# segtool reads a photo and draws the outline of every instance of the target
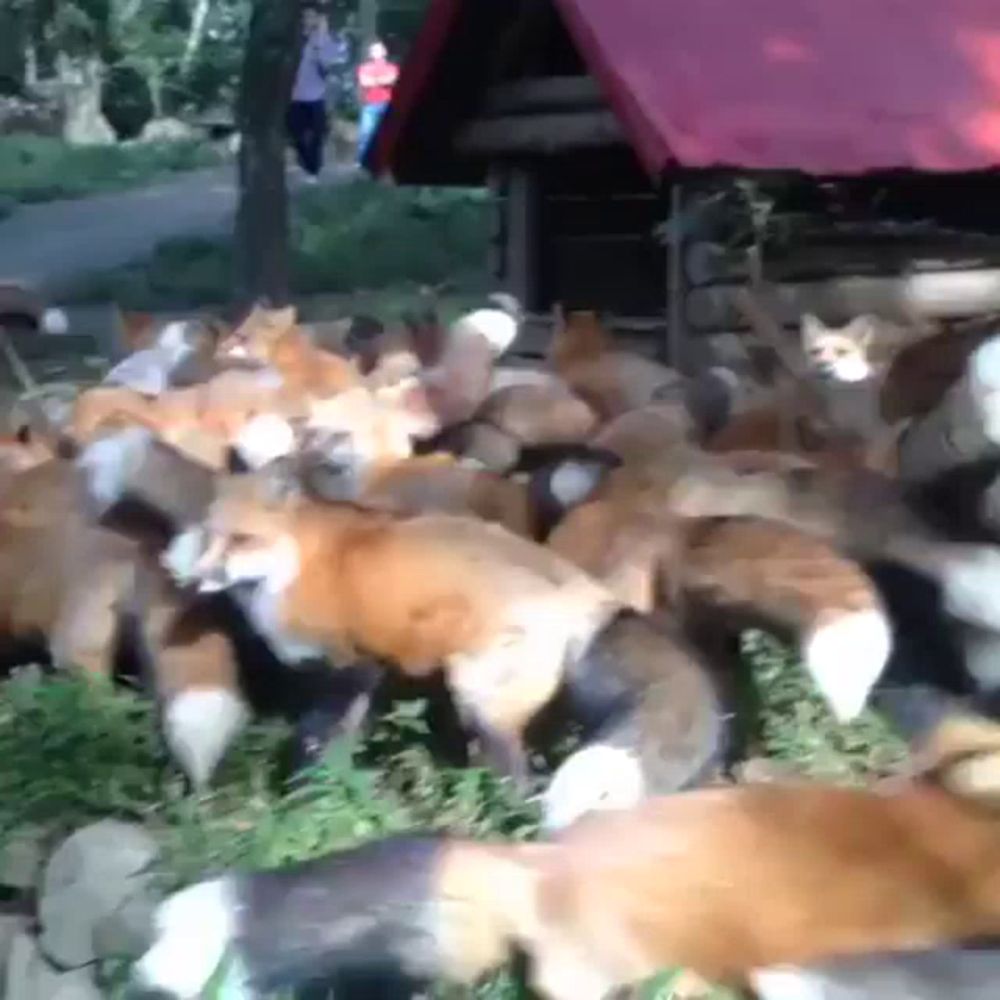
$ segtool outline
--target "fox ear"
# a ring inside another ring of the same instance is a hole
[[[841,331],[860,345],[867,346],[876,338],[876,322],[874,317],[865,314],[856,317]]]
[[[808,348],[815,340],[828,332],[828,329],[818,317],[810,313],[806,313],[801,316],[800,324],[801,342]]]

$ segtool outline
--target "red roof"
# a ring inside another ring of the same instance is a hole
[[[674,163],[689,167],[724,166],[754,169],[798,169],[823,176],[899,168],[962,171],[1000,166],[1000,0],[684,0],[554,0],[576,45],[621,120],[639,158],[653,175]],[[434,68],[462,16],[463,0],[433,0],[421,35],[403,72],[391,112],[377,142],[376,163],[391,170],[409,117],[426,96]],[[466,35],[464,44],[489,46],[489,40]],[[482,10],[508,4],[468,2]]]

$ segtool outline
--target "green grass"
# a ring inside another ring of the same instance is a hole
[[[293,199],[291,231],[292,290],[299,296],[327,293],[351,295],[395,287],[448,282],[455,288],[479,290],[487,286],[486,268],[491,215],[489,198],[479,191],[399,188],[360,178],[346,183],[300,192]],[[228,300],[233,270],[232,239],[228,236],[217,238],[185,238],[163,242],[148,259],[110,271],[82,275],[65,298],[78,301],[115,301],[125,308],[145,309],[198,307]]]
[[[270,867],[403,830],[446,830],[476,836],[530,839],[538,827],[534,807],[519,800],[508,784],[482,769],[443,768],[431,757],[421,703],[402,703],[380,720],[361,748],[340,747],[293,793],[280,789],[276,760],[287,727],[279,724],[255,724],[228,755],[209,794],[196,798],[184,794],[180,777],[165,756],[155,732],[152,706],[131,691],[68,677],[40,680],[29,672],[0,684],[0,844],[25,824],[42,827],[54,841],[79,825],[108,815],[145,824],[162,844],[161,883],[166,891],[228,866]],[[792,655],[777,642],[759,633],[748,633],[743,651],[761,701],[759,736],[765,754],[792,762],[805,773],[852,784],[892,770],[905,756],[904,744],[875,713],[867,712],[851,726],[837,726]],[[523,991],[506,972],[477,988],[476,1000],[519,1000]],[[127,961],[106,963],[101,976],[109,995],[117,996],[127,976]],[[642,990],[643,1000],[670,1000],[672,976],[667,972]],[[438,996],[452,1000],[469,996],[468,992],[443,987]],[[714,1000],[731,1000],[719,990]]]
[[[80,197],[144,185],[163,177],[220,162],[220,155],[212,146],[197,142],[151,143],[104,146],[74,146],[55,138],[13,134],[0,140],[0,216],[18,203],[33,203]]]

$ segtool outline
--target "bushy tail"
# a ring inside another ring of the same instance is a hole
[[[224,959],[237,933],[235,888],[231,877],[222,877],[190,886],[171,896],[159,907],[154,923],[155,939],[153,945],[135,965],[131,976],[135,993],[148,992],[181,1000],[194,1000],[201,996]]]
[[[707,604],[749,615],[761,622],[792,628],[799,642],[806,667],[837,717],[845,722],[860,713],[889,658],[892,647],[892,627],[876,587],[861,566],[825,542],[777,522],[735,520],[720,522],[709,521],[692,526],[680,586]]]

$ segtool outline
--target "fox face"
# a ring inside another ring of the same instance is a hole
[[[439,427],[416,380],[405,381],[373,391],[361,387],[314,403],[304,431],[304,451],[347,481],[360,485],[370,469],[404,460],[412,456],[414,439],[429,436]]]
[[[802,318],[801,327],[802,346],[812,371],[821,378],[842,382],[860,382],[874,375],[874,366],[869,352],[875,335],[874,325],[870,317],[860,316],[842,328],[829,328],[814,316],[807,314]]]
[[[240,326],[219,343],[219,353],[224,356],[243,359],[251,359],[261,363],[269,361],[273,348],[281,338],[294,328],[297,320],[297,313],[294,307],[276,310],[255,306]]]

